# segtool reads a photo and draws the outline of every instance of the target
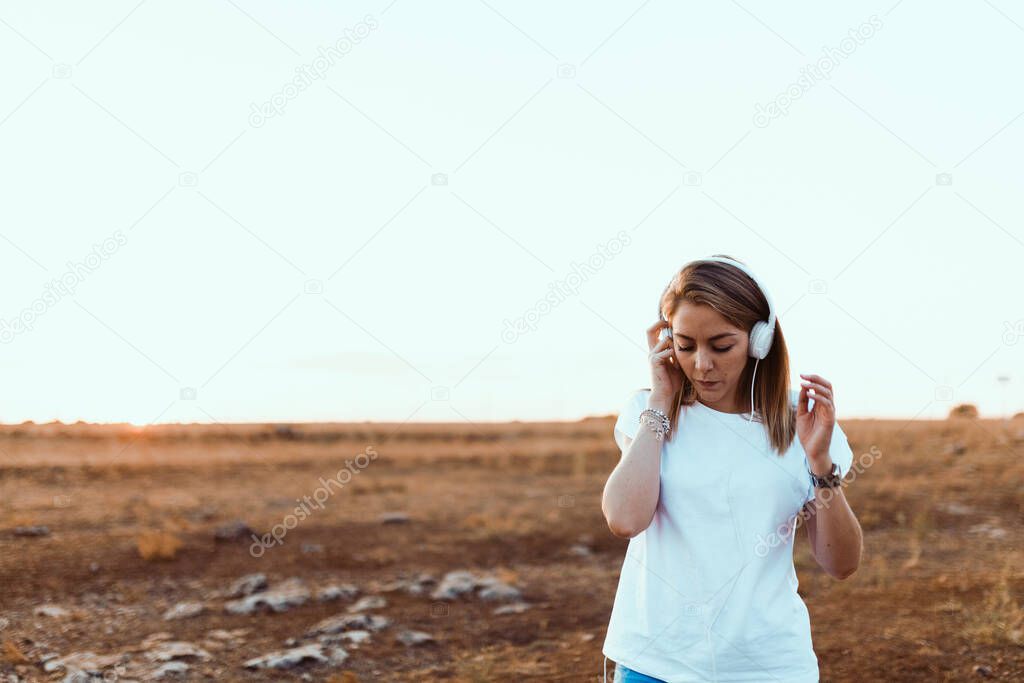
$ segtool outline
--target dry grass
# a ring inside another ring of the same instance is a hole
[[[176,535],[164,530],[151,530],[140,533],[136,538],[136,547],[140,557],[147,561],[162,560],[172,560],[183,545],[183,541]]]
[[[1007,557],[1003,567],[992,586],[985,592],[981,604],[971,610],[969,623],[966,630],[970,636],[988,644],[997,645],[1009,644],[1024,647],[1024,610],[1011,592],[1011,580],[1024,580],[1024,573],[1015,569],[1020,566],[1020,556],[1016,553]]]

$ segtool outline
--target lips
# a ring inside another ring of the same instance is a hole
[[[719,381],[708,382],[697,380],[697,384],[702,388],[706,389],[713,388],[721,382]]]

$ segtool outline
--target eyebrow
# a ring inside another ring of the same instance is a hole
[[[722,334],[714,335],[708,339],[712,341],[721,338],[735,336],[737,333],[720,333]],[[676,332],[674,336],[679,337],[693,341],[693,338]]]

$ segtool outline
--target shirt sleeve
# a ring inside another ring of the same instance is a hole
[[[635,439],[639,429],[639,414],[648,407],[648,399],[651,391],[647,389],[641,389],[634,392],[626,402],[619,413],[613,429],[615,442],[624,455],[626,449],[625,438]]]
[[[853,456],[853,451],[844,432],[836,421],[833,428],[829,449],[829,457],[838,467],[840,477],[844,477],[852,466]],[[807,493],[804,503],[808,502],[814,498],[814,486],[808,474],[808,486]],[[809,471],[810,465],[805,452],[804,457],[805,468]]]

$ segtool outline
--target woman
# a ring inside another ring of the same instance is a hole
[[[803,374],[799,393],[789,391],[789,365],[786,345],[769,296],[752,272],[737,260],[717,255],[686,264],[674,277],[659,301],[660,320],[647,329],[652,387],[635,392],[620,413],[613,432],[622,454],[603,491],[602,510],[612,533],[629,540],[602,653],[616,662],[615,682],[764,681],[806,683],[819,681],[806,606],[797,592],[798,582],[793,563],[793,539],[799,522],[806,524],[813,557],[830,576],[844,580],[859,567],[863,534],[838,482],[851,467],[853,454],[836,420],[832,384],[817,374]]]

